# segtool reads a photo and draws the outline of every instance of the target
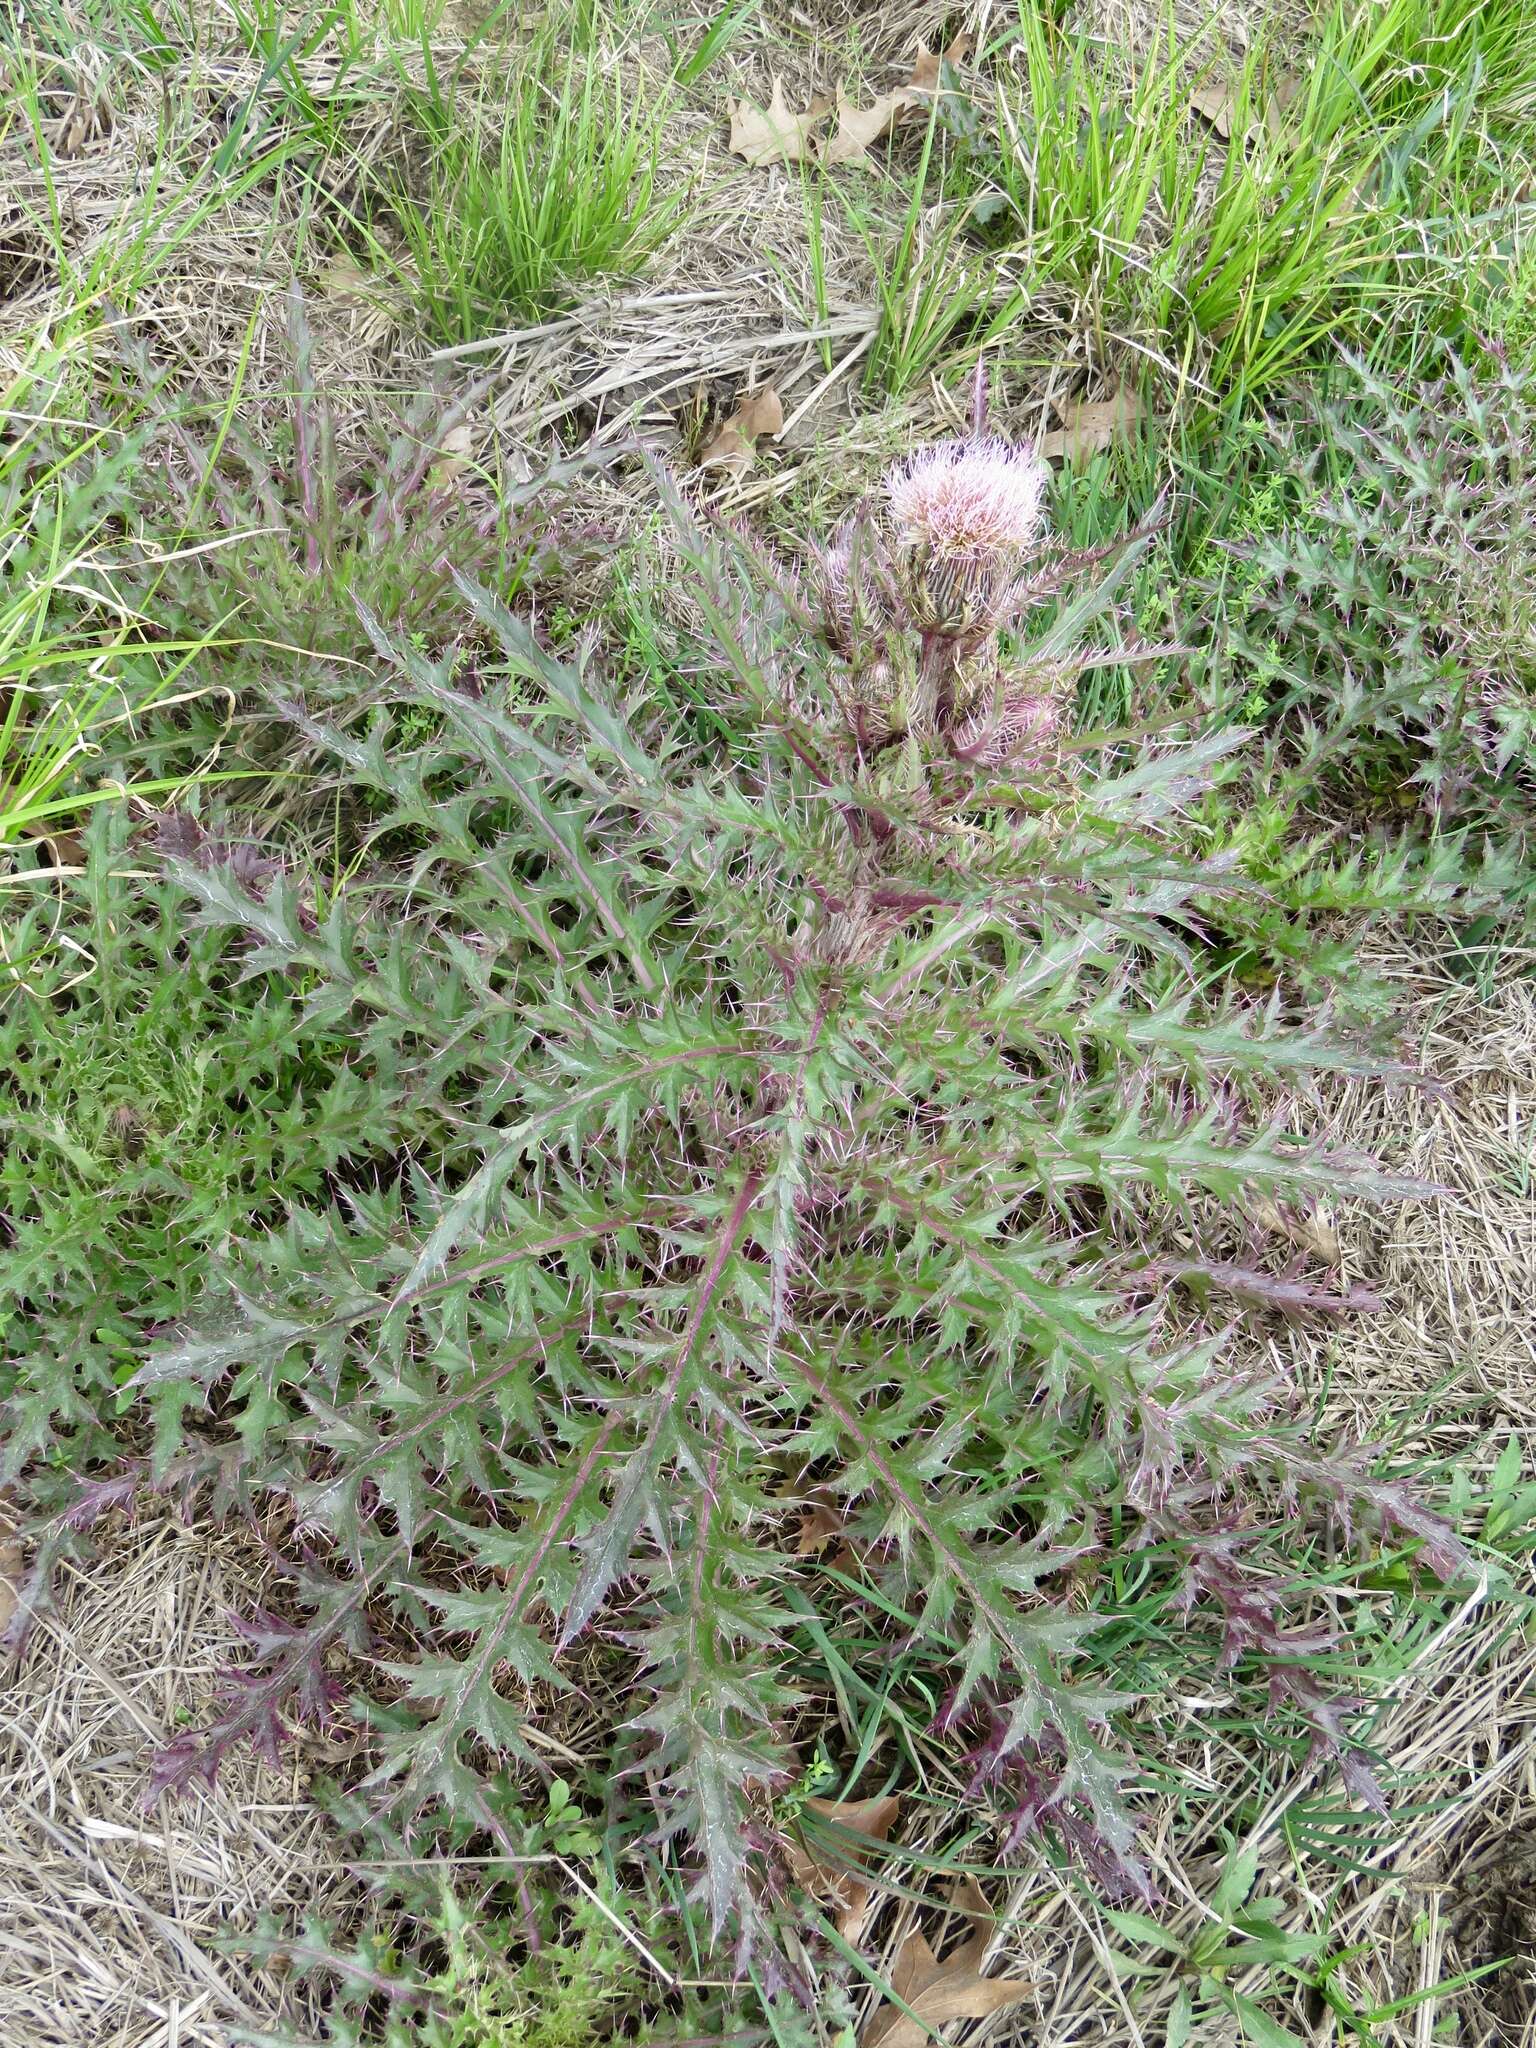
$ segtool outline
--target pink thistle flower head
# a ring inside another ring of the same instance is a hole
[[[951,441],[920,452],[887,474],[887,500],[902,544],[949,565],[973,565],[1018,555],[1034,546],[1043,524],[1046,471],[1031,451],[996,438]]]

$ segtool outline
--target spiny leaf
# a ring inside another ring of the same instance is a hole
[[[762,1186],[760,1174],[749,1173],[725,1218],[707,1268],[702,1275],[694,1306],[659,1389],[648,1403],[653,1415],[643,1440],[627,1460],[608,1512],[596,1531],[580,1544],[584,1557],[583,1571],[563,1616],[561,1641],[566,1644],[585,1626],[629,1557],[636,1529],[651,1504],[652,1493],[676,1407],[685,1392],[689,1367],[710,1323],[716,1292]]]

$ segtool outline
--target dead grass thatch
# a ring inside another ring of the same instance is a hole
[[[312,1989],[272,1961],[239,1950],[240,1938],[268,1920],[295,1929],[305,1912],[342,1908],[352,1885],[338,1862],[329,1824],[310,1802],[301,1765],[279,1773],[243,1749],[228,1756],[213,1793],[198,1788],[147,1811],[144,1792],[152,1757],[180,1728],[206,1719],[221,1669],[243,1658],[228,1610],[249,1612],[260,1593],[247,1544],[178,1519],[162,1504],[147,1503],[136,1521],[107,1536],[90,1566],[64,1565],[58,1606],[40,1615],[27,1652],[0,1694],[0,2048],[225,2048],[233,2028],[311,2027],[317,2016]]]

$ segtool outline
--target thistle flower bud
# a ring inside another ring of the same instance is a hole
[[[1061,706],[1053,697],[1010,694],[998,705],[984,700],[952,731],[951,748],[958,757],[989,768],[1011,762],[1022,766],[1041,763],[1050,751],[1061,720]]]
[[[852,653],[854,617],[854,565],[853,554],[854,522],[846,521],[836,529],[830,542],[818,552],[814,573],[821,600],[826,635],[830,644],[846,657]]]
[[[872,522],[865,512],[842,522],[826,545],[817,552],[811,575],[820,599],[825,638],[835,650],[850,660],[866,655],[869,646],[890,629],[892,601],[890,572]]]
[[[899,636],[890,635],[866,656],[850,661],[837,687],[844,715],[861,751],[872,752],[907,733],[926,734],[931,725],[932,685],[924,676],[913,646]]]
[[[987,715],[995,706],[1005,685],[1005,676],[995,644],[990,644],[963,655],[953,666],[950,684],[951,715],[957,723],[973,715]]]

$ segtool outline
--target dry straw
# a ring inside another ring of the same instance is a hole
[[[313,2032],[319,2014],[314,1992],[291,1973],[238,1950],[239,1938],[269,1914],[295,1929],[306,1910],[342,1916],[354,1888],[339,1862],[333,1828],[311,1803],[302,1767],[279,1773],[243,1750],[228,1757],[212,1794],[199,1788],[147,1812],[143,1797],[151,1758],[180,1728],[206,1718],[220,1671],[243,1657],[228,1611],[249,1612],[263,1592],[249,1542],[181,1521],[152,1501],[135,1524],[108,1534],[88,1567],[65,1567],[58,1608],[40,1619],[22,1663],[0,1691],[0,2048],[224,2048],[236,2026]]]

